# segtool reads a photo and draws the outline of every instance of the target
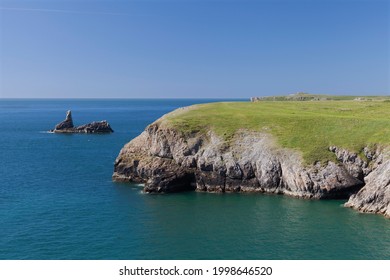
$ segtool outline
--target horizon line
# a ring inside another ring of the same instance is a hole
[[[72,99],[80,100],[87,99],[94,99],[111,100],[115,99],[119,100],[128,99],[149,99],[147,100],[158,99],[162,100],[166,99],[170,100],[175,99],[211,99],[209,100],[216,99],[224,100],[233,99],[250,99],[250,97],[230,97],[226,98],[220,97],[198,97],[194,98],[190,97],[165,97],[167,98],[161,97],[0,97],[0,100],[4,100],[8,99],[9,100],[14,99],[12,100],[27,99],[38,99],[36,100],[49,99],[57,100]]]
[[[0,100],[11,99],[69,99],[76,99],[80,100],[85,99],[105,99],[109,100],[116,99],[155,99],[222,99],[220,100],[227,99],[249,99],[253,97],[264,97],[281,96],[285,96],[290,95],[296,93],[284,93],[282,94],[263,94],[241,97],[4,97],[0,96]],[[360,97],[369,96],[373,97],[378,96],[390,96],[390,93],[378,94],[369,94],[365,93],[357,94],[350,94],[346,93],[340,94],[316,93],[304,92],[311,95],[320,95],[343,96],[362,96]]]

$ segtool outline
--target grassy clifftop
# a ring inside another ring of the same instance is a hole
[[[275,96],[255,97],[251,97],[252,101],[309,101],[313,101],[340,100],[338,101],[344,100],[367,101],[379,101],[390,100],[390,96],[362,96],[340,95],[331,95],[319,94],[299,93],[292,94],[283,96]]]
[[[338,146],[359,153],[365,146],[372,145],[390,146],[390,102],[381,100],[362,101],[348,100],[326,100],[324,101],[311,101],[307,102],[293,101],[230,102],[212,103],[192,106],[187,110],[179,110],[168,116],[162,121],[166,124],[186,134],[203,133],[211,130],[225,139],[228,144],[236,132],[241,129],[271,133],[282,147],[291,148],[301,152],[305,161],[309,163],[334,159],[334,155],[328,151],[329,146]]]

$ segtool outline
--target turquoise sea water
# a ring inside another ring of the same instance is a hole
[[[186,193],[163,195],[144,195],[138,185],[113,183],[111,179],[114,161],[123,145],[143,131],[147,124],[175,108],[211,100],[0,100],[0,259],[390,259],[390,220],[377,215],[363,214],[342,207],[343,201],[311,201],[273,195]],[[45,133],[57,123],[63,120],[67,109],[72,109],[75,125],[97,120],[107,119],[116,132],[109,135],[64,135]]]

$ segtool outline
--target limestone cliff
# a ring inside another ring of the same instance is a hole
[[[376,154],[374,152],[375,160],[375,166],[372,172],[367,175],[364,179],[365,181],[365,185],[358,193],[351,196],[345,206],[353,208],[363,212],[377,213],[382,214],[390,218],[390,162],[389,153],[382,153]]]
[[[363,160],[358,155],[336,147],[329,147],[330,151],[334,152],[337,160],[323,164],[317,163],[309,166],[305,165],[299,152],[279,147],[271,135],[263,133],[247,131],[239,131],[228,144],[211,131],[207,133],[195,133],[191,135],[184,135],[167,124],[163,118],[148,126],[143,133],[124,146],[116,160],[114,170],[113,179],[117,181],[130,181],[144,183],[144,191],[148,193],[163,193],[191,190],[214,192],[260,192],[282,194],[298,197],[319,199],[324,198],[347,198],[353,195],[347,205],[363,211],[377,212],[389,215],[389,203],[390,199],[389,186],[390,161],[384,162],[384,158],[380,155],[380,149],[373,157],[370,149],[364,149],[367,159]],[[375,196],[368,198],[368,193],[372,193],[375,188]],[[375,206],[379,197],[382,206]],[[365,205],[371,202],[370,207]],[[378,174],[383,176],[378,179]]]

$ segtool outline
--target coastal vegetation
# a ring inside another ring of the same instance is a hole
[[[206,133],[211,130],[223,138],[227,145],[233,140],[237,131],[244,130],[258,131],[273,135],[280,146],[296,150],[301,153],[305,162],[309,164],[319,161],[324,162],[335,158],[335,154],[329,151],[329,146],[338,146],[363,155],[362,151],[364,147],[376,145],[388,146],[390,137],[390,104],[388,97],[378,97],[363,100],[356,97],[342,98],[338,97],[333,100],[309,101],[305,102],[299,101],[271,101],[267,99],[257,102],[224,102],[196,105],[182,110],[178,110],[162,119],[162,122],[186,135],[201,133]]]

